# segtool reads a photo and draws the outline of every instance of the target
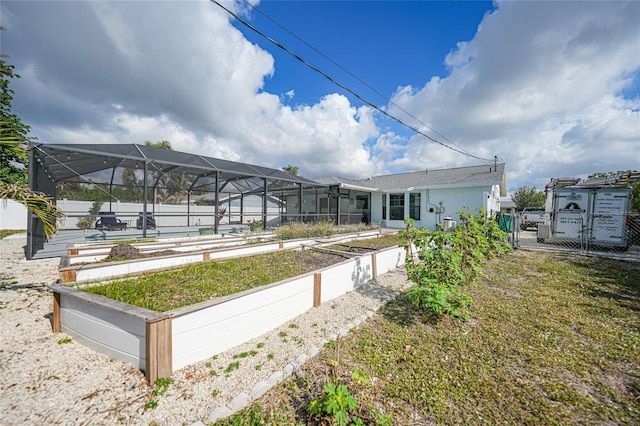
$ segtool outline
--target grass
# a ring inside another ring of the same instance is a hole
[[[98,294],[126,303],[156,311],[163,312],[203,301],[236,293],[265,285],[316,270],[343,261],[343,257],[306,250],[304,251],[283,251],[247,257],[201,263],[163,272],[151,273],[136,277],[83,288],[87,292]]]
[[[26,233],[26,230],[0,230],[0,239],[3,239],[8,236],[15,234],[22,233]]]
[[[475,300],[470,321],[446,319],[440,321],[416,311],[405,295],[386,305],[380,313],[343,339],[330,344],[291,378],[262,398],[259,403],[218,424],[305,424],[312,419],[309,414],[309,401],[321,397],[323,386],[329,378],[339,384],[344,384],[359,403],[356,414],[368,424],[383,424],[391,414],[393,424],[522,424],[539,425],[592,424],[625,425],[637,424],[640,417],[640,265],[628,262],[540,252],[519,251],[485,264],[485,273],[464,288]]]
[[[380,237],[350,241],[335,245],[329,246],[330,249],[344,251],[358,251],[357,248],[372,249],[381,249],[400,245],[402,242],[400,236],[397,234],[387,234]]]

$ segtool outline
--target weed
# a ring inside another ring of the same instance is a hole
[[[262,366],[263,365],[259,364],[255,366],[255,370],[257,371],[261,371],[262,367]]]
[[[337,386],[333,383],[329,382],[324,385],[324,394],[320,399],[316,399],[311,402],[309,406],[309,410],[310,414],[317,417],[332,416],[338,425],[343,426],[347,425],[350,419],[349,411],[356,409],[360,403],[350,394],[346,386],[342,385]],[[357,421],[353,419],[354,423]]]
[[[145,408],[148,409],[154,409],[158,407],[158,401],[156,400],[151,400],[145,404]]]
[[[257,344],[257,348],[259,349],[265,346],[265,343],[264,342],[260,342]]]
[[[267,356],[267,357],[269,360],[273,360],[275,357],[274,353],[269,353]]]
[[[239,361],[237,361],[230,363],[224,370],[224,371],[227,377],[229,377],[230,373],[234,371],[239,369],[240,365]]]
[[[56,342],[60,345],[69,343],[73,340],[69,337],[65,337],[60,339]]]
[[[372,383],[371,382],[369,378],[369,373],[360,371],[358,370],[353,370],[351,373],[352,378],[365,385],[369,385]]]
[[[169,386],[172,382],[172,378],[158,378],[155,382],[154,387],[154,391],[153,389],[152,395],[157,396],[161,396],[165,394]]]

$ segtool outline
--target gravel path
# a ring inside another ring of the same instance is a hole
[[[64,333],[53,334],[51,330],[52,298],[48,286],[56,281],[59,258],[30,261],[24,259],[25,234],[0,239],[0,407],[0,425],[78,424],[129,425],[172,425],[211,421],[238,395],[251,393],[259,383],[286,373],[296,361],[300,362],[317,351],[326,341],[336,337],[372,314],[383,302],[409,286],[403,269],[394,270],[350,293],[309,311],[272,331],[212,358],[186,367],[174,373],[171,383],[163,395],[154,395],[141,372],[132,366],[97,353],[68,338]]]

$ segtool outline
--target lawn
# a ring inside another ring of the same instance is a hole
[[[461,289],[474,298],[470,321],[446,319],[438,320],[417,311],[404,294],[342,340],[332,343],[287,381],[272,390],[256,404],[221,424],[320,424],[320,417],[309,415],[310,402],[321,397],[325,383],[343,384],[359,406],[347,410],[352,422],[357,415],[365,424],[415,425],[420,424],[508,424],[552,425],[579,424],[638,425],[640,417],[640,265],[636,263],[543,252],[518,251],[486,263],[483,275]]]

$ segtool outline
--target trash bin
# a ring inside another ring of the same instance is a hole
[[[509,215],[501,213],[503,212],[498,212],[496,217],[499,228],[503,231],[509,233],[512,231],[512,217]]]

